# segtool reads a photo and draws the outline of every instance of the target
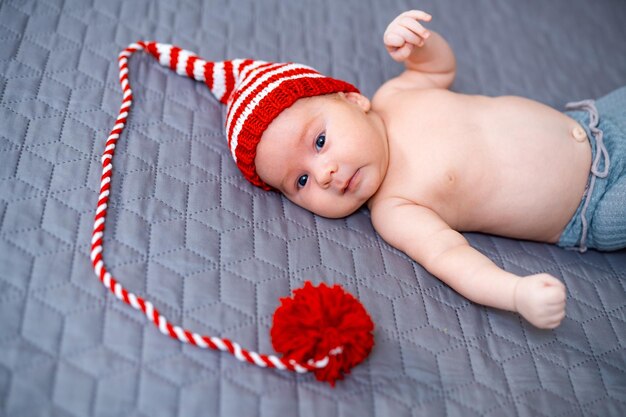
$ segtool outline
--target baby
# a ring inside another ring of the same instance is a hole
[[[567,246],[578,245],[583,252],[588,246],[606,251],[626,247],[626,163],[617,160],[618,154],[626,155],[626,87],[597,102],[597,107],[590,101],[577,104],[580,111],[564,114],[538,102],[518,97],[492,97],[461,95],[447,90],[455,78],[455,56],[443,37],[420,24],[431,20],[430,14],[412,9],[391,21],[384,35],[384,43],[392,58],[405,64],[406,71],[382,85],[371,100],[356,92],[343,92],[300,99],[277,116],[264,132],[257,148],[255,163],[258,176],[293,202],[323,217],[345,217],[367,203],[375,229],[388,243],[401,250],[466,298],[480,304],[517,312],[538,328],[556,328],[564,318],[566,297],[564,284],[545,272],[523,278],[503,270],[469,244],[459,231],[473,231]],[[607,120],[604,135],[597,133],[597,108]]]
[[[460,232],[473,231],[585,249],[613,250],[626,247],[626,88],[622,88],[595,102],[590,100],[571,104],[571,112],[564,114],[538,102],[518,97],[492,97],[462,95],[448,90],[455,77],[455,58],[444,38],[420,24],[432,20],[428,13],[412,10],[400,15],[389,24],[383,39],[392,58],[405,64],[406,71],[385,83],[369,101],[351,84],[325,76],[301,64],[242,60],[207,62],[192,53],[170,45],[146,42],[136,44],[178,73],[205,82],[217,98],[227,106],[226,131],[230,151],[245,178],[264,189],[277,189],[293,202],[324,217],[345,217],[367,203],[374,227],[387,242],[401,250],[462,295],[476,303],[517,312],[538,328],[556,328],[565,316],[565,285],[545,272],[523,278],[503,270],[469,244]]]

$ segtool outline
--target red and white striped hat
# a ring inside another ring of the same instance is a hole
[[[280,113],[301,98],[340,92],[360,92],[356,87],[346,82],[325,76],[310,67],[295,63],[276,63],[247,59],[239,59],[216,62],[205,61],[191,52],[172,45],[154,42],[137,42],[141,46],[157,59],[161,65],[169,67],[178,73],[205,82],[215,97],[227,107],[227,116],[225,124],[226,135],[233,158],[244,176],[253,184],[267,190],[272,189],[259,178],[254,164],[257,146],[265,129]]]
[[[204,81],[221,102],[228,105],[227,136],[233,156],[244,175],[255,184],[269,189],[257,176],[254,166],[256,147],[264,130],[278,114],[299,98],[342,91],[358,91],[349,84],[328,78],[305,66],[294,64],[277,64],[248,60],[237,60],[211,63],[200,59],[191,53],[170,45],[142,41],[130,44],[118,56],[119,74],[123,97],[118,116],[105,144],[102,160],[102,173],[91,244],[91,258],[94,270],[103,285],[122,301],[145,315],[164,334],[181,341],[200,347],[227,351],[239,359],[259,366],[299,372],[314,372],[317,379],[328,382],[332,385],[367,357],[373,346],[373,322],[360,302],[339,286],[328,287],[323,283],[316,287],[307,282],[303,288],[294,291],[293,298],[281,298],[282,305],[274,313],[271,333],[273,347],[284,356],[265,355],[245,349],[229,339],[198,334],[169,322],[151,302],[127,290],[108,270],[103,260],[105,223],[110,195],[115,148],[128,119],[133,98],[128,71],[128,59],[135,51],[146,50],[157,58],[160,63],[195,79]]]

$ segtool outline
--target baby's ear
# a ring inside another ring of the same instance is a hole
[[[354,92],[349,92],[345,93],[341,92],[338,94],[343,97],[350,102],[358,105],[364,112],[368,112],[370,110],[371,106],[370,100],[362,94]]]

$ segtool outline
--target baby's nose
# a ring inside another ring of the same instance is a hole
[[[333,176],[337,171],[336,165],[327,163],[320,166],[320,167],[316,172],[315,176],[318,183],[322,188],[328,188],[332,184]]]

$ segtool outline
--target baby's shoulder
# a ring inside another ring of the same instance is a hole
[[[387,197],[375,200],[370,206],[372,224],[377,232],[390,244],[412,256],[416,255],[414,243],[420,240],[424,241],[427,236],[432,236],[435,232],[450,228],[437,213],[428,207],[402,198]]]
[[[372,98],[372,108],[377,109],[385,108],[389,103],[401,100],[412,93],[415,94],[411,89],[402,88],[402,86],[397,84],[397,79],[392,79],[380,86]]]
[[[403,88],[394,84],[394,80],[390,80],[379,88],[374,95],[372,99],[372,109],[379,111],[383,111],[391,108],[396,109],[400,106],[420,106],[421,104],[431,106],[437,102],[453,99],[455,94],[449,90],[438,88]]]
[[[367,205],[370,212],[372,224],[379,234],[383,234],[388,227],[389,221],[392,219],[397,219],[398,211],[402,211],[402,207],[406,205],[407,201],[401,198],[396,197],[384,192],[379,192],[368,201]]]
[[[415,205],[416,203],[405,196],[400,188],[386,182],[380,187],[376,194],[371,197],[367,202],[367,206],[370,211],[372,218],[372,220],[390,218],[397,212],[399,208],[409,205]]]

